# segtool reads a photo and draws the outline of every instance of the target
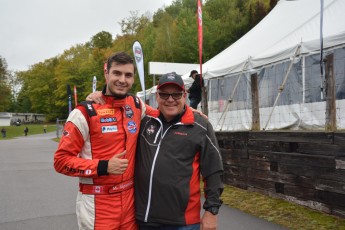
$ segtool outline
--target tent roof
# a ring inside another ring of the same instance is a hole
[[[244,69],[249,69],[259,67],[274,62],[286,59],[292,56],[297,46],[301,44],[301,53],[309,53],[320,49],[320,1],[314,0],[280,0],[273,10],[255,27],[236,42],[207,62],[203,64],[204,74],[205,78],[217,77],[242,71]],[[345,0],[324,0],[323,36],[324,40],[324,48],[325,48],[345,43],[345,21],[343,15],[345,11]]]
[[[157,62],[156,62],[149,62],[149,74],[151,75],[155,74],[156,75],[163,75],[167,73],[174,72],[175,72],[180,75],[187,73],[185,72],[190,72],[191,70],[198,69],[199,65],[198,64],[178,63]]]

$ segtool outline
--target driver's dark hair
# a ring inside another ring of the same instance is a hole
[[[111,67],[112,63],[114,63],[114,62],[121,65],[129,64],[133,64],[134,68],[134,72],[135,71],[135,67],[133,58],[131,56],[124,52],[119,52],[112,54],[107,60],[107,70],[108,74]]]

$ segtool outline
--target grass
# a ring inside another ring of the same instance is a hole
[[[283,226],[289,229],[296,230],[345,230],[345,219],[343,219],[333,216],[305,207],[285,201],[281,199],[272,198],[268,196],[255,192],[245,190],[234,187],[226,184],[222,196],[223,203],[244,212]],[[7,131],[7,139],[25,135],[23,129],[27,126],[29,129],[28,135],[37,134],[43,134],[43,125],[34,125],[26,125],[5,127]],[[47,124],[47,132],[56,131],[56,124]],[[58,141],[59,141],[59,138],[54,138]]]
[[[0,126],[0,130],[3,128],[7,129],[6,130],[6,138],[3,138],[1,133],[0,135],[0,139],[10,139],[21,136],[24,136],[24,131],[25,127],[28,127],[29,130],[28,135],[39,134],[43,134],[44,132],[44,125],[48,126],[47,127],[47,132],[51,132],[56,130],[56,125],[54,124],[27,124],[23,125],[23,124],[19,126]]]
[[[345,230],[345,219],[340,218],[333,216],[299,205],[285,201],[281,199],[272,198],[262,194],[241,189],[226,185],[223,192],[222,197],[224,204],[258,217],[283,226],[289,229],[298,230]]]

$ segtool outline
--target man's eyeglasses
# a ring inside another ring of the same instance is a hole
[[[174,100],[178,100],[181,99],[181,98],[183,94],[183,92],[169,93],[158,92],[159,95],[161,99],[166,100],[171,96]]]

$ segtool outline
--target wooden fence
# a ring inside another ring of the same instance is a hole
[[[255,131],[245,131],[243,132],[218,132],[216,133],[222,154],[225,173],[224,179],[226,184],[232,185],[240,188],[259,192],[273,197],[277,197],[334,215],[345,217],[345,132],[319,132],[267,131],[263,132]]]

